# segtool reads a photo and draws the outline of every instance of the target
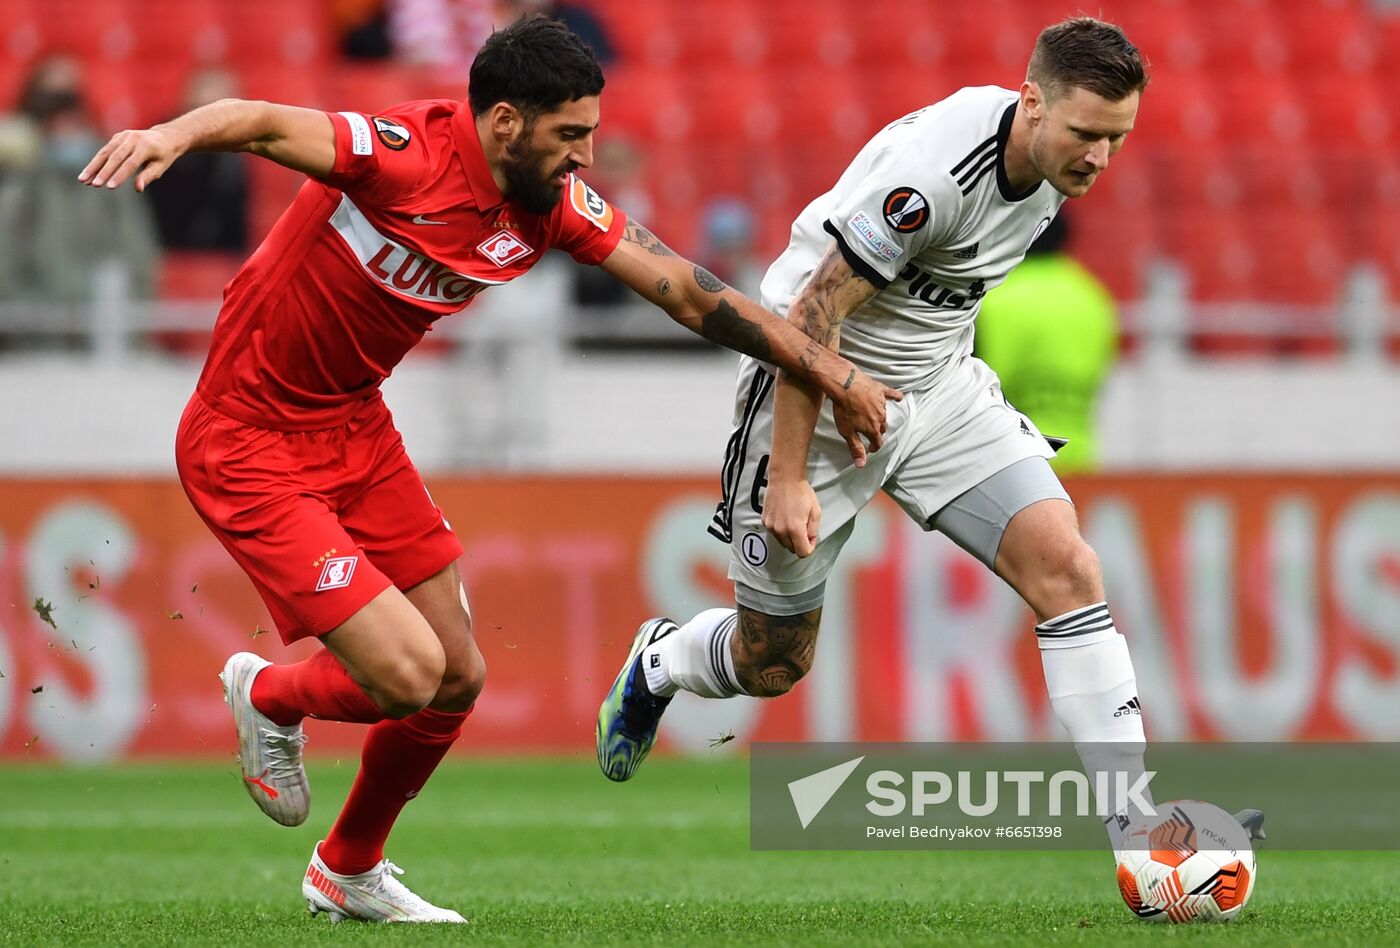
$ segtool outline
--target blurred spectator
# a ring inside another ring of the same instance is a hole
[[[645,224],[652,220],[653,203],[644,183],[644,155],[631,140],[623,136],[603,133],[596,140],[593,166],[580,175],[614,206],[623,210],[629,217]],[[634,297],[625,286],[598,267],[576,266],[574,270],[573,297],[575,304],[584,307],[612,307],[629,303]]]
[[[600,64],[606,69],[616,60],[615,49],[606,28],[598,17],[586,6],[555,0],[501,0],[497,7],[496,25],[500,26],[513,21],[524,14],[539,13],[563,22],[591,48]]]
[[[1101,282],[1064,251],[1070,228],[1063,211],[1032,245],[1024,262],[1014,269],[1006,281],[985,297],[976,325],[975,352],[999,374],[1006,399],[1028,415],[1045,434],[1070,439],[1051,463],[1061,473],[1092,471],[1098,464],[1098,448],[1095,433],[1095,409],[1099,390],[1118,353],[1118,329],[1114,302]]]
[[[389,0],[387,21],[395,57],[406,62],[437,67],[443,77],[458,76],[464,80],[476,51],[492,31],[530,13],[540,13],[564,22],[590,46],[605,69],[615,60],[614,46],[602,22],[589,10],[581,6],[549,0]],[[355,0],[338,0],[348,4]]]
[[[702,211],[702,233],[703,245],[699,258],[703,265],[721,279],[744,294],[756,299],[764,273],[756,254],[756,221],[754,211],[746,201],[733,197],[719,197],[710,202]]]
[[[341,54],[348,60],[371,61],[390,59],[394,51],[390,35],[388,3],[384,0],[330,0],[329,13],[338,38]]]
[[[7,171],[0,185],[0,300],[85,304],[92,299],[93,275],[99,264],[113,259],[125,268],[130,296],[150,298],[157,255],[154,227],[143,196],[128,188],[105,192],[81,185],[75,178],[103,143],[84,110],[80,67],[71,57],[57,56],[40,61],[24,86],[17,121],[31,123],[36,143],[32,162]]]
[[[443,78],[455,77],[464,82],[476,52],[493,29],[496,0],[389,0],[389,26],[395,57],[407,63],[437,67]]]
[[[199,152],[185,155],[171,166],[149,189],[162,244],[167,249],[245,252],[248,244],[247,227],[249,192],[247,162],[244,156],[225,152]],[[225,69],[211,68],[196,71],[189,80],[183,112],[238,94],[235,77]]]
[[[82,107],[81,88],[81,65],[75,57],[57,53],[37,63],[23,84],[15,112],[0,120],[0,168],[30,168],[38,161],[43,143],[40,126],[48,116],[65,109]]]

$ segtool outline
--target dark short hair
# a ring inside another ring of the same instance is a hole
[[[1111,101],[1120,101],[1134,92],[1143,92],[1148,82],[1145,63],[1140,52],[1117,25],[1086,16],[1067,19],[1042,31],[1037,39],[1027,72],[1027,80],[1039,84],[1046,99],[1053,100],[1072,87],[1083,88]]]
[[[491,34],[476,55],[470,71],[468,98],[473,115],[479,116],[499,102],[505,101],[519,109],[530,118],[581,98],[600,94],[604,85],[602,70],[591,48],[563,23],[540,14],[530,14]]]

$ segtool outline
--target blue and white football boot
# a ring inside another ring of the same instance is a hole
[[[606,777],[617,782],[629,780],[655,744],[659,720],[672,698],[655,696],[648,689],[642,663],[645,648],[678,630],[676,623],[666,618],[654,618],[643,623],[636,634],[627,658],[599,710],[595,734],[598,764]]]

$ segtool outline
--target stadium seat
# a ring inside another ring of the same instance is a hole
[[[1257,145],[1276,144],[1280,146],[1295,146],[1306,138],[1308,131],[1307,116],[1297,90],[1283,77],[1272,77],[1265,83],[1249,73],[1213,77],[1214,96],[1218,104],[1222,133],[1228,133],[1230,140]]]
[[[1065,208],[1071,234],[1070,249],[1074,256],[1107,285],[1117,299],[1139,299],[1143,294],[1148,267],[1160,251],[1158,244],[1159,230],[1155,216],[1149,206],[1138,207],[1127,213],[1104,195],[1092,193],[1084,199],[1073,202]]]
[[[318,66],[330,58],[333,46],[328,18],[323,5],[315,0],[240,0],[236,10],[228,11],[226,21],[230,43],[230,58],[241,63],[282,63],[308,68]]]
[[[611,69],[601,101],[601,130],[604,135],[615,129],[647,142],[673,143],[688,139],[694,126],[693,103],[682,81],[680,71],[671,67],[659,67],[644,63],[624,63]]]
[[[939,66],[955,41],[954,36],[941,21],[941,10],[919,0],[866,0],[861,5],[862,15],[849,18],[849,26],[854,42],[852,53],[854,61],[869,69],[889,69],[909,75],[909,71]]]
[[[751,68],[761,65],[769,56],[768,35],[753,3],[748,0],[711,0],[705,3],[678,4],[672,9],[671,24],[679,41],[676,61],[688,69],[715,71],[734,66],[740,68]]]
[[[672,66],[676,63],[683,40],[671,14],[671,3],[657,2],[638,3],[633,0],[607,0],[597,4],[597,11],[614,41],[618,51],[618,66]]]
[[[769,53],[769,61],[798,68],[809,67],[841,68],[859,61],[869,64],[871,50],[868,44],[862,44],[853,29],[853,22],[857,17],[850,4],[842,0],[770,0],[759,5]]]
[[[1120,0],[1105,13],[1121,24],[1143,51],[1156,71],[1189,72],[1202,68],[1204,56],[1201,28],[1194,15],[1196,4],[1170,0]]]
[[[238,74],[243,96],[253,99],[261,99],[313,108],[328,108],[336,104],[328,100],[325,81],[328,73],[321,70],[300,68],[294,65],[279,63],[267,63],[257,64],[243,63]],[[345,104],[339,108],[357,108],[352,104]]]
[[[1342,250],[1341,240],[1327,208],[1309,209],[1295,206],[1252,209],[1241,221],[1245,236],[1254,248],[1258,265],[1251,294],[1257,300],[1310,306],[1326,306],[1338,303],[1348,263]]]
[[[1255,274],[1259,266],[1258,254],[1246,237],[1238,212],[1230,208],[1179,208],[1162,229],[1168,252],[1184,266],[1190,278],[1190,294],[1193,299],[1207,301],[1248,299],[1253,291]]]
[[[692,140],[706,140],[716,138],[759,144],[773,142],[779,134],[784,103],[774,83],[775,76],[762,68],[742,69],[736,68],[683,73],[695,123],[690,130]]]
[[[1388,100],[1394,98],[1387,89],[1383,94],[1379,84],[1340,74],[1311,76],[1300,88],[1309,124],[1310,138],[1315,145],[1325,148],[1385,148],[1400,139],[1400,109],[1393,111]]]
[[[1154,68],[1152,82],[1142,100],[1134,129],[1130,136],[1130,143],[1152,149],[1162,146],[1177,148],[1215,146],[1219,135],[1223,133],[1219,92],[1204,74],[1193,71],[1180,71]]]
[[[1215,76],[1243,74],[1259,78],[1278,75],[1288,68],[1291,53],[1289,39],[1278,25],[1279,20],[1275,6],[1270,0],[1222,0],[1218,2],[1193,4],[1191,10],[1200,33],[1202,67]]]
[[[813,151],[833,151],[848,160],[875,132],[890,120],[891,116],[875,114],[868,97],[858,81],[858,68],[828,68],[804,65],[786,72],[782,88],[790,91],[782,98],[779,119],[779,137],[788,142],[807,145]]]
[[[221,300],[225,285],[231,280],[243,263],[244,255],[213,252],[168,251],[163,254],[157,278],[159,298],[165,301],[199,303],[216,303]],[[152,334],[152,341],[169,351],[197,355],[207,351],[213,322],[211,318],[208,327],[199,330],[158,332]]]
[[[324,95],[327,107],[339,110],[343,109],[373,112],[420,97],[420,85],[416,71],[408,67],[391,63],[381,64],[357,63],[338,66],[328,72]]]
[[[1276,4],[1275,10],[1291,41],[1291,64],[1301,80],[1309,80],[1314,76],[1345,74],[1365,76],[1378,64],[1379,48],[1371,14],[1349,4],[1311,0],[1311,2],[1284,2]]]
[[[135,56],[143,63],[192,61],[200,63],[217,64],[226,62],[229,52],[229,29],[219,3],[214,0],[134,0],[140,21],[136,36]]]
[[[130,58],[136,43],[136,35],[139,25],[133,13],[122,0],[105,0],[97,4],[84,0],[46,0],[39,8],[45,40],[50,48],[70,51],[88,60],[124,61]]]

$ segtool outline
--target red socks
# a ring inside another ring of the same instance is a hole
[[[442,712],[426,708],[400,720],[383,720],[371,727],[363,747],[361,767],[339,817],[319,849],[321,857],[332,871],[344,875],[352,875],[368,871],[383,858],[383,846],[396,819],[408,800],[417,795],[461,732],[463,723],[470,712]]]
[[[331,653],[323,648],[304,661],[288,665],[271,665],[260,671],[254,679],[251,690],[252,703],[256,709],[279,725],[287,726],[299,723],[307,716],[327,720],[356,723],[373,723],[383,721],[385,716],[378,706],[360,687]]]

